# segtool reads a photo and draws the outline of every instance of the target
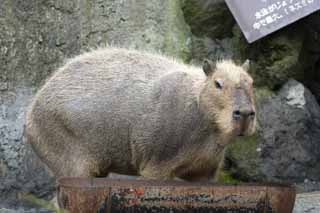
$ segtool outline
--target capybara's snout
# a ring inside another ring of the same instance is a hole
[[[237,89],[235,93],[234,109],[232,113],[232,119],[235,125],[234,132],[236,136],[243,136],[252,135],[255,131],[256,115],[253,98],[247,90],[249,89],[245,88],[242,88],[244,89]]]
[[[256,114],[255,110],[251,107],[246,109],[238,110],[233,111],[232,117],[235,124],[234,132],[236,136],[245,136],[252,135],[255,131],[255,124]]]

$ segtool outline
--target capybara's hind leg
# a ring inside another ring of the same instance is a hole
[[[101,162],[99,162],[93,158],[85,154],[75,155],[73,154],[71,158],[68,159],[68,161],[61,162],[60,167],[57,167],[57,173],[59,177],[105,177],[109,174],[108,167],[110,166],[110,162],[105,162],[101,167]],[[60,164],[56,164],[57,166]]]
[[[41,159],[57,177],[88,177],[107,176],[109,171],[108,172],[111,162],[107,158],[103,159],[99,159],[86,148],[81,146],[81,141],[68,132],[61,124],[54,123],[50,125],[60,134],[56,134],[52,131],[48,131],[45,129],[32,127],[28,130],[38,137],[28,134],[27,140],[32,146],[35,151]]]

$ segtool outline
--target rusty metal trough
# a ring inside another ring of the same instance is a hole
[[[295,192],[294,188],[288,185],[270,184],[256,185],[258,184],[232,185],[219,185],[207,183],[191,183],[176,181],[153,181],[131,180],[120,180],[101,178],[63,178],[58,181],[58,200],[60,207],[65,209],[72,213],[93,212],[110,212],[114,213],[121,212],[131,212],[135,213],[142,212],[192,212],[233,213],[237,212],[244,213],[291,213],[293,209],[295,198]]]

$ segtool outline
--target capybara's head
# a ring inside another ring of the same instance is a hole
[[[253,80],[247,72],[249,68],[249,61],[247,61],[241,66],[237,66],[231,61],[219,61],[215,63],[209,60],[204,60],[203,70],[207,77],[206,83],[200,95],[200,108],[202,112],[220,133],[230,136],[240,136],[251,135],[254,133],[256,124],[256,118],[255,105],[253,95]]]

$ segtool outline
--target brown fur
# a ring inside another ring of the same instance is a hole
[[[26,136],[39,156],[57,176],[105,176],[110,172],[143,176],[148,178],[169,179],[177,177],[188,180],[199,180],[212,178],[221,164],[225,147],[238,134],[252,134],[255,128],[255,118],[243,118],[234,121],[232,112],[236,109],[244,112],[249,110],[254,111],[254,103],[252,93],[252,80],[243,67],[237,66],[232,61],[222,61],[215,64],[211,63],[204,68],[206,74],[198,67],[188,66],[160,55],[115,48],[106,48],[81,55],[71,60],[51,77],[36,95],[27,115]],[[217,81],[223,84],[221,89],[217,87]]]

